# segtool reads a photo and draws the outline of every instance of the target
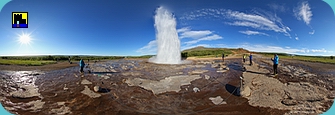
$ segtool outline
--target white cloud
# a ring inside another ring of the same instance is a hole
[[[201,41],[208,41],[222,39],[222,37],[216,34],[213,34],[213,32],[209,30],[205,30],[193,31],[191,29],[187,28],[182,28],[177,30],[179,35],[179,37],[180,39],[185,38],[190,38],[194,40],[187,41],[181,44],[185,44],[189,46],[190,45],[195,44]]]
[[[210,34],[212,34],[212,32],[208,30],[205,30],[201,31],[185,31],[181,33],[179,38],[181,39],[184,38],[196,38],[194,39],[206,36]]]
[[[263,35],[270,36],[268,34],[256,31],[252,31],[246,30],[248,31],[238,31],[241,33],[248,35]]]
[[[315,30],[314,30],[311,32],[308,33],[312,35],[315,33]]]
[[[302,20],[308,25],[309,25],[312,19],[313,14],[312,13],[311,9],[308,2],[302,2],[300,6],[298,6],[295,10],[294,8],[294,13],[296,17],[298,20]]]
[[[326,53],[328,51],[324,49],[312,49],[311,52],[324,53]]]
[[[214,34],[215,35],[207,36],[202,38],[189,41],[185,42],[185,44],[189,45],[199,43],[197,42],[204,41],[208,41],[222,39],[222,37],[218,35]]]
[[[242,44],[243,45],[238,45],[232,48],[242,48],[246,49],[250,51],[261,52],[269,52],[286,53],[292,54],[307,55],[329,55],[334,51],[330,51],[323,48],[321,49],[313,49],[301,48],[301,49],[286,47],[275,46],[263,45],[258,45]]]
[[[141,53],[143,55],[153,54],[157,53],[157,44],[156,40],[153,40],[151,41],[145,46],[137,50],[136,52]]]
[[[268,6],[274,10],[277,11],[281,12],[285,12],[287,10],[283,5],[275,4],[269,4]]]
[[[299,38],[297,37],[294,38],[297,40],[299,40]]]
[[[288,31],[290,31],[292,30],[288,27],[286,27]]]
[[[261,27],[261,25],[254,23],[250,22],[236,21],[232,23],[227,22],[229,23],[226,24],[237,26],[243,26],[248,27],[257,28]]]
[[[250,14],[245,13],[237,11],[228,10],[222,9],[202,9],[184,15],[179,19],[189,20],[193,20],[201,18],[207,18],[214,19],[212,18],[220,19],[218,20],[224,19],[225,23],[226,24],[234,26],[239,26],[250,27],[259,30],[263,30],[272,31],[280,33],[282,33],[286,36],[291,37],[291,35],[287,32],[291,31],[291,29],[283,24],[282,21],[277,15],[270,12],[260,10],[258,11],[254,11],[254,13]]]
[[[266,30],[283,33],[287,36],[291,36],[290,35],[287,31],[290,31],[290,28],[286,26],[282,25],[282,24],[280,21],[282,20],[277,17],[265,17],[265,15],[261,16],[262,15],[252,14],[248,14],[241,12],[236,11],[232,11],[228,10],[227,13],[228,17],[236,21],[233,21],[235,22],[230,24],[232,25],[239,26],[243,26],[250,27],[261,30]]]
[[[255,45],[253,46],[243,46],[248,50],[252,51],[265,52],[271,52],[286,53],[298,53],[300,52],[301,53],[306,51],[302,49],[285,48],[284,48],[276,46],[267,46],[259,45]]]
[[[190,31],[190,28],[188,27],[183,27],[185,28],[177,29],[178,34],[179,33],[187,31]]]

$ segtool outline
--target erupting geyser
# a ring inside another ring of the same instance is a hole
[[[154,18],[155,20],[156,35],[157,47],[157,55],[149,59],[149,62],[165,64],[180,64],[181,62],[180,42],[176,28],[176,20],[172,14],[162,7],[160,7],[156,10],[156,14]]]

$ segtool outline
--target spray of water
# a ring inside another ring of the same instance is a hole
[[[149,59],[149,62],[164,64],[178,64],[182,63],[181,58],[180,46],[180,42],[176,28],[176,20],[172,14],[162,7],[160,7],[156,10],[156,14],[154,18],[155,22],[156,33],[157,49],[157,55]]]

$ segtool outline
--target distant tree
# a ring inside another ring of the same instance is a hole
[[[334,57],[335,56],[330,56],[330,59],[333,59]]]

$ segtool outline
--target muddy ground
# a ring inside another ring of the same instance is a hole
[[[0,73],[1,80],[0,85],[1,103],[6,109],[15,114],[26,115],[35,114],[39,115],[52,114],[95,115],[132,114],[141,114],[145,115],[154,114],[203,114],[207,115],[220,114],[224,114],[233,115],[237,114],[260,115],[281,115],[289,112],[292,110],[286,109],[275,108],[271,106],[256,106],[251,103],[249,97],[240,96],[239,89],[241,83],[240,76],[246,77],[243,68],[247,64],[243,64],[240,59],[226,59],[224,63],[220,59],[216,60],[207,59],[209,60],[193,60],[191,64],[173,65],[165,65],[149,63],[145,60],[116,60],[100,63],[91,63],[83,75],[79,73],[79,67],[75,66],[64,69],[48,69],[50,70],[31,69],[35,71],[21,71],[13,69],[2,70]],[[294,82],[307,82],[325,89],[329,91],[333,91],[334,83],[334,71],[335,65],[314,64],[314,63],[289,60],[281,60],[279,76],[273,77],[283,83]],[[259,67],[266,70],[264,76],[271,77],[271,66],[267,59],[263,59],[259,58],[254,61],[260,65],[251,68]],[[281,68],[288,65],[294,69],[302,68],[306,72],[317,75],[312,77],[301,77],[303,74],[293,71],[287,72],[287,68]],[[320,111],[327,111],[330,107],[333,101],[315,100],[325,102],[322,106]],[[327,93],[328,99],[333,99],[332,95]],[[99,91],[95,92],[95,88]]]

